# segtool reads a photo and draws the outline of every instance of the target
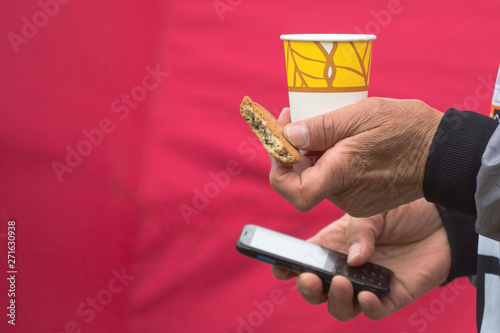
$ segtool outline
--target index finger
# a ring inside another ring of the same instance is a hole
[[[283,126],[287,125],[287,124],[291,123],[291,117],[290,108],[283,108],[277,120]]]
[[[317,174],[311,170],[312,165],[311,160],[303,157],[297,165],[293,166],[286,166],[270,156],[271,164],[271,169],[269,177],[270,183],[274,190],[292,204],[298,211],[308,211],[318,204],[324,199],[321,192],[323,185],[322,179],[314,179],[323,175]],[[283,126],[291,122],[290,108],[284,108],[278,118],[278,122]],[[304,177],[311,176],[313,181],[307,181]]]
[[[272,273],[276,279],[277,278],[279,280],[289,280],[297,276],[299,274],[292,271],[273,265],[272,268]]]
[[[326,166],[317,164],[312,165],[311,160],[307,158],[303,158],[296,167],[298,171],[291,167],[286,166],[276,160],[271,159],[271,168],[269,176],[270,183],[274,190],[294,206],[298,210],[302,212],[310,210],[326,198],[325,190],[328,186],[328,179],[330,172],[324,168]]]

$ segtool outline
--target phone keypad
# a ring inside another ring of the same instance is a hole
[[[342,256],[341,260],[337,263],[333,273],[340,275],[343,275],[349,278],[368,283],[376,285],[381,287],[387,284],[389,277],[388,270],[380,266],[371,263],[367,263],[361,266],[355,267],[349,266],[346,262],[347,256]]]

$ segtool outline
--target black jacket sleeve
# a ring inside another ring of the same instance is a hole
[[[486,116],[470,111],[460,111],[450,108],[444,115],[432,142],[426,166],[423,187],[424,195],[427,200],[441,205],[452,210],[476,217],[476,209],[474,197],[476,189],[476,179],[481,163],[481,158],[489,140],[498,125],[497,121]]]
[[[448,210],[442,206],[436,205],[441,216],[448,238],[451,250],[452,262],[449,275],[445,283],[449,283],[456,278],[475,275],[477,270],[477,261],[478,235],[475,231],[475,218]]]

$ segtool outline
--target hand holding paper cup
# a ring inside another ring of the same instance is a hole
[[[292,122],[316,116],[362,100],[368,96],[368,92],[372,47],[372,42],[376,39],[376,35],[352,34],[299,34],[295,35],[281,35],[284,45],[291,117]]]

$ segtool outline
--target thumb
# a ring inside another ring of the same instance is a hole
[[[364,264],[372,255],[375,248],[376,240],[382,231],[384,223],[384,214],[380,214],[369,218],[352,218],[348,224],[346,230],[346,241],[349,249],[347,261],[349,265],[356,266]]]
[[[373,128],[373,124],[369,124],[365,119],[371,115],[367,110],[374,109],[372,104],[376,103],[375,99],[368,98],[361,101],[315,117],[310,118],[289,124],[284,127],[283,133],[290,143],[300,149],[311,151],[325,151],[333,146],[339,141],[347,137],[353,136],[360,133]]]

